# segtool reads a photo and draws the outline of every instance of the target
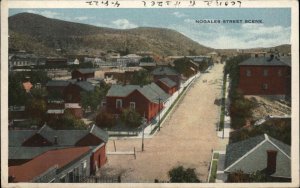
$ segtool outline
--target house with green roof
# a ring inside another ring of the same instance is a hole
[[[155,83],[152,83],[147,85],[142,86],[136,85],[112,85],[108,92],[106,96],[106,108],[107,112],[117,115],[117,116],[121,114],[123,109],[131,108],[135,110],[142,115],[145,114],[146,119],[149,121],[153,119],[160,111],[163,107],[165,102],[167,101],[170,96]]]

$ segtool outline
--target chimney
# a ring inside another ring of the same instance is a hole
[[[276,165],[277,151],[273,150],[267,150],[267,166],[266,170],[267,174],[271,175],[271,174],[275,173],[276,169]]]
[[[259,57],[258,56],[258,54],[255,54],[255,58]]]
[[[57,136],[54,136],[54,145],[57,145],[58,143],[58,141]]]
[[[274,57],[274,54],[271,54],[270,57],[271,61]]]

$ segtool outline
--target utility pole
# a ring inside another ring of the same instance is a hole
[[[145,112],[142,120],[142,130],[143,128],[142,133],[142,151],[144,151],[144,130],[146,121],[145,114]]]
[[[161,98],[160,97],[158,98],[159,102],[159,122],[158,120],[159,132],[160,130],[160,106]]]

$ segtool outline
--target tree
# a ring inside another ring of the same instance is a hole
[[[102,100],[105,96],[109,88],[105,86],[106,87],[94,87],[96,88],[92,91],[86,92],[81,92],[81,104],[84,109],[88,109],[86,108],[90,107],[92,111],[98,110],[97,109],[98,105],[100,104]]]
[[[33,98],[29,100],[26,105],[26,112],[30,118],[40,121],[44,119],[46,112],[46,102],[42,99],[37,99]]]
[[[48,125],[53,128],[56,129],[86,129],[86,126],[82,120],[78,119],[76,119],[72,113],[66,110],[64,114],[61,118],[57,119],[51,119],[48,121]]]
[[[8,93],[9,106],[16,105],[16,106],[20,106],[25,105],[27,100],[27,96],[26,92],[23,88],[21,80],[18,76],[11,74],[9,76],[8,88],[9,86]]]
[[[140,114],[132,109],[124,109],[122,113],[120,119],[121,117],[121,121],[125,123],[128,126],[133,127],[137,127],[141,125],[142,118]]]
[[[190,168],[184,169],[183,166],[179,166],[174,168],[169,171],[170,182],[175,183],[197,183],[201,182],[198,178],[195,172],[195,169]]]
[[[146,85],[151,83],[151,79],[149,74],[148,71],[144,70],[142,70],[134,72],[132,78],[130,80],[130,84],[135,85]]]
[[[97,115],[95,121],[97,126],[101,128],[110,128],[114,126],[116,122],[115,117],[111,114],[104,111],[100,111]]]

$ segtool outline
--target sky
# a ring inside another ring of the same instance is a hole
[[[25,12],[39,14],[49,18],[52,18],[104,27],[120,29],[129,29],[139,27],[156,27],[173,29],[181,33],[195,41],[205,46],[220,49],[237,49],[261,47],[271,47],[283,44],[291,44],[291,12],[290,8],[244,8],[238,9],[228,8],[224,9],[220,8],[216,9],[210,8],[211,9],[200,8],[188,9],[184,8],[162,9],[111,9],[105,9],[10,9],[9,14],[11,16],[18,13]],[[233,23],[222,23],[222,20],[262,20],[262,23]],[[221,20],[220,24],[212,23],[196,23],[196,20]]]

